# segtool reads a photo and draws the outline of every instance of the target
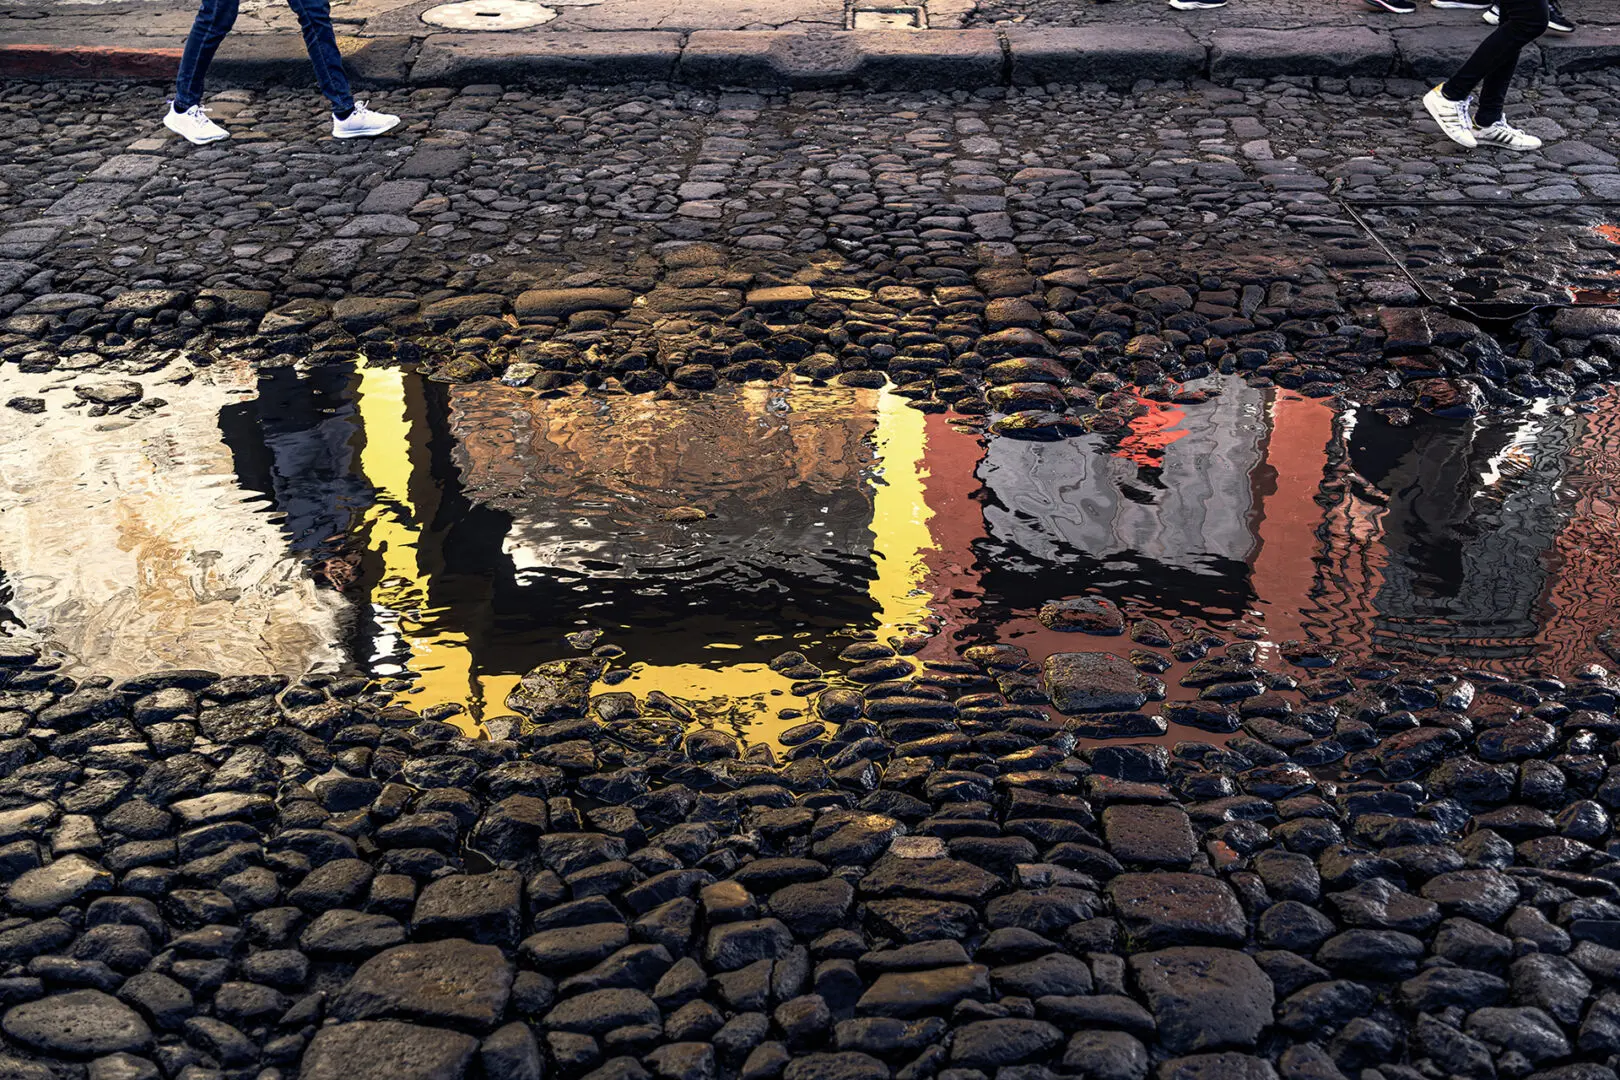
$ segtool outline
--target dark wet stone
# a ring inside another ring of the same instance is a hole
[[[908,896],[926,899],[981,902],[1005,888],[1005,883],[995,876],[969,863],[951,859],[916,859],[891,856],[878,861],[867,875],[860,880],[859,889],[862,895],[880,899]]]
[[[1465,1025],[1466,1034],[1490,1046],[1519,1053],[1536,1064],[1569,1055],[1571,1048],[1569,1041],[1556,1022],[1542,1010],[1532,1007],[1485,1007],[1471,1012]]]
[[[1247,937],[1247,918],[1229,886],[1217,879],[1194,874],[1164,873],[1118,875],[1109,883],[1108,892],[1127,934],[1138,948],[1148,949],[1186,943],[1241,944]]]
[[[482,1030],[491,1029],[504,1012],[512,987],[512,969],[497,948],[460,940],[401,945],[365,961],[332,1000],[330,1014],[340,1020],[396,1019]]]
[[[1028,961],[997,967],[990,972],[993,983],[1003,995],[1012,994],[1033,999],[1049,996],[1073,996],[1090,994],[1093,989],[1092,971],[1085,962],[1065,953],[1054,952]]]
[[[1019,928],[1050,937],[1060,935],[1065,929],[1094,916],[1102,910],[1102,902],[1095,893],[1067,886],[1056,886],[1050,888],[1020,889],[995,899],[985,906],[985,921],[992,929]]]
[[[1316,960],[1330,970],[1348,975],[1365,975],[1388,979],[1404,977],[1411,974],[1423,952],[1422,942],[1409,935],[1392,931],[1357,929],[1343,932],[1326,941],[1316,953]]]
[[[288,902],[313,915],[336,908],[357,908],[370,888],[375,873],[369,863],[359,859],[336,859],[320,865],[307,874],[301,882],[287,893]]]
[[[785,886],[770,895],[769,904],[771,912],[801,938],[811,938],[841,925],[854,903],[855,889],[846,881],[839,878],[828,879]]]
[[[1506,981],[1490,973],[1462,968],[1437,967],[1428,969],[1401,983],[1399,989],[1400,1000],[1415,1011],[1436,1012],[1449,1007],[1466,1007],[1494,1004],[1504,999],[1508,989]]]
[[[412,917],[412,934],[420,939],[465,938],[486,944],[514,947],[521,935],[521,878],[515,871],[499,870],[487,874],[447,876],[429,883],[417,899]]]
[[[1435,925],[1440,919],[1439,907],[1431,900],[1423,899],[1400,890],[1383,878],[1372,878],[1348,890],[1329,894],[1328,898],[1346,925],[1419,934]]]
[[[65,905],[81,902],[87,898],[110,892],[115,884],[113,873],[82,855],[74,854],[65,856],[48,865],[24,873],[11,884],[5,893],[6,904],[13,911],[24,914],[46,914],[54,912]]]
[[[709,933],[705,950],[705,961],[712,968],[724,971],[736,970],[763,959],[774,959],[786,953],[793,945],[792,932],[779,920],[772,918],[729,923],[712,928]]]
[[[620,1028],[640,1024],[661,1025],[661,1017],[657,1006],[644,992],[631,989],[605,989],[587,993],[562,1001],[545,1017],[544,1026],[551,1029],[582,1034],[598,1035]]]
[[[1365,1014],[1371,1010],[1375,999],[1372,991],[1363,984],[1347,980],[1318,981],[1300,989],[1288,996],[1278,1007],[1277,1025],[1302,1037],[1327,1037],[1341,1026],[1345,1017]]]
[[[1336,932],[1335,924],[1323,914],[1304,903],[1288,900],[1268,907],[1257,920],[1257,937],[1264,944],[1270,947],[1301,952],[1312,952]]]
[[[623,860],[628,852],[628,846],[624,838],[600,833],[572,832],[557,832],[540,837],[536,842],[537,854],[542,865],[565,878],[600,863]]]
[[[1049,997],[1036,1000],[1037,1015],[1056,1023],[1066,1030],[1106,1029],[1128,1032],[1140,1039],[1151,1040],[1156,1029],[1154,1018],[1144,1007],[1131,998],[1118,994],[1083,997]]]
[[[1187,814],[1178,806],[1117,805],[1106,808],[1102,816],[1105,838],[1111,852],[1125,864],[1184,867],[1199,851]]]
[[[716,1075],[715,1048],[706,1042],[671,1042],[659,1046],[646,1055],[645,1062],[652,1067],[654,1075],[669,1080],[710,1080]]]
[[[913,1055],[941,1039],[947,1030],[947,1023],[939,1017],[930,1017],[910,1022],[888,1017],[865,1017],[840,1021],[835,1027],[834,1040],[838,1050],[860,1052],[887,1058]]]
[[[369,1021],[325,1026],[316,1032],[299,1066],[301,1080],[459,1080],[466,1075],[479,1042],[467,1034],[428,1026],[391,1021]]]
[[[1104,597],[1087,597],[1050,601],[1042,606],[1038,614],[1039,621],[1050,629],[1066,632],[1080,632],[1105,636],[1118,635],[1124,633],[1124,617],[1117,605]]]
[[[961,965],[924,971],[890,972],[880,975],[855,1005],[859,1014],[907,1019],[933,1014],[948,1014],[957,1003],[965,999],[987,999],[990,995],[989,970],[981,965]]]
[[[1179,947],[1129,957],[1130,966],[1153,1011],[1160,1042],[1173,1054],[1216,1048],[1254,1046],[1262,1029],[1271,1023],[1274,993],[1271,981],[1249,956],[1231,950],[1194,947]]]
[[[528,672],[506,699],[506,706],[537,724],[585,717],[591,688],[606,666],[606,661],[596,657],[574,657],[542,664]]]
[[[259,1050],[255,1043],[239,1030],[228,1023],[213,1017],[194,1017],[186,1022],[184,1032],[189,1042],[204,1049],[211,1057],[228,1067],[238,1067],[254,1063],[259,1059]]]
[[[888,1080],[890,1073],[888,1067],[875,1057],[857,1052],[815,1053],[795,1058],[788,1062],[783,1071],[783,1080]]]
[[[96,990],[77,990],[14,1006],[0,1018],[0,1027],[8,1037],[36,1051],[78,1057],[140,1051],[151,1045],[152,1033],[137,1011],[107,994]]]
[[[629,929],[621,921],[564,927],[541,932],[524,939],[520,948],[524,958],[541,970],[567,973],[596,964],[630,942]]]
[[[1045,686],[1055,708],[1066,715],[1097,712],[1119,712],[1137,709],[1147,701],[1147,694],[1142,688],[1139,673],[1124,659],[1108,653],[1057,653],[1047,658],[1043,666]]]
[[[889,815],[854,811],[832,811],[820,816],[812,830],[812,856],[829,865],[870,865],[886,850],[893,839],[904,831],[902,823]]]
[[[1478,1041],[1431,1016],[1420,1015],[1413,1027],[1409,1042],[1415,1054],[1420,1053],[1429,1058],[1439,1067],[1454,1075],[1481,1080],[1495,1075],[1489,1049]]]
[[[1003,1018],[978,1021],[966,1024],[956,1029],[952,1042],[950,1063],[962,1068],[992,1069],[1024,1063],[1045,1057],[1064,1041],[1062,1032],[1052,1024],[1032,1019]]]
[[[1263,1057],[1235,1052],[1192,1055],[1167,1060],[1158,1066],[1157,1080],[1278,1080],[1277,1073],[1268,1060]]]
[[[308,953],[352,956],[372,954],[403,942],[406,936],[405,929],[398,921],[386,916],[367,914],[359,911],[338,909],[323,913],[305,928],[299,938],[300,947]]]
[[[1424,898],[1438,903],[1443,911],[1462,915],[1486,925],[1498,924],[1518,902],[1520,897],[1518,886],[1506,875],[1491,869],[1470,869],[1443,874],[1425,883],[1420,892]]]
[[[526,1023],[514,1022],[495,1030],[481,1042],[478,1052],[479,1061],[483,1074],[490,1077],[499,1077],[503,1080],[544,1080],[544,1062],[534,1035]]]
[[[196,1009],[193,995],[186,987],[165,975],[155,972],[142,972],[126,980],[118,991],[118,997],[141,1012],[150,1023],[162,1030],[178,1030]]]
[[[978,925],[978,914],[973,906],[958,902],[900,898],[870,901],[865,904],[867,921],[873,929],[881,935],[908,942],[946,938],[962,940],[974,932]]]
[[[1071,1038],[1062,1059],[1063,1066],[1085,1080],[1145,1080],[1149,1065],[1148,1052],[1139,1039],[1123,1031],[1083,1030]]]

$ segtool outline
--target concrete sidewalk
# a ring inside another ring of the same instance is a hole
[[[432,24],[439,0],[336,0],[333,7],[342,46],[357,80],[375,87],[600,84],[670,81],[705,87],[905,89],[1099,83],[1122,89],[1142,80],[1296,77],[1442,77],[1488,32],[1477,13],[1423,8],[1407,17],[1376,13],[1356,0],[1239,0],[1216,12],[1180,13],[1153,0],[798,0],[548,0],[470,0],[452,14],[456,26],[514,25],[510,30],[463,30]],[[172,76],[194,7],[186,0],[25,0],[22,6],[0,7],[0,77],[162,80]],[[309,68],[291,10],[268,0],[246,0],[236,31],[220,51],[213,86],[309,83]],[[1566,0],[1565,10],[1582,24],[1574,35],[1549,35],[1526,51],[1522,72],[1552,74],[1620,65],[1620,7],[1602,0]]]

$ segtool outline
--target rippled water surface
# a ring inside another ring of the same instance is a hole
[[[146,419],[96,418],[54,407],[71,396],[67,379],[34,385],[54,406],[0,431],[0,616],[63,650],[78,669],[120,676],[166,664],[293,672],[352,663],[405,680],[412,705],[462,704],[469,722],[501,713],[506,692],[530,666],[571,653],[563,635],[591,628],[622,650],[618,689],[666,691],[702,715],[761,735],[788,724],[777,712],[802,703],[766,662],[792,648],[827,666],[853,633],[904,638],[926,658],[947,658],[974,642],[1015,641],[1037,656],[1068,649],[1129,650],[1129,640],[1050,632],[1034,616],[1045,601],[1084,594],[1107,595],[1131,613],[1279,642],[1303,637],[1370,654],[1442,659],[1503,670],[1566,669],[1594,657],[1593,637],[1612,619],[1620,560],[1620,406],[1611,398],[1586,415],[1559,408],[1473,423],[1421,419],[1407,428],[1283,392],[1218,379],[1207,404],[1151,407],[1125,434],[1042,442],[986,437],[957,418],[919,412],[893,393],[788,385],[743,387],[693,403],[429,383],[395,368],[245,375],[213,370],[160,390],[169,407]]]

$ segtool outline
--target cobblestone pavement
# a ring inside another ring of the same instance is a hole
[[[1478,13],[1435,9],[1425,4],[1412,14],[1396,16],[1370,9],[1362,0],[1237,0],[1218,11],[1176,12],[1159,0],[920,0],[898,4],[873,0],[783,0],[769,5],[748,0],[685,0],[678,4],[653,0],[596,0],[549,5],[552,18],[525,32],[661,30],[665,31],[884,28],[920,23],[933,30],[979,27],[1178,26],[1197,33],[1236,28],[1367,27],[1385,31],[1438,26],[1470,30],[1483,28]],[[37,0],[0,8],[0,41],[68,35],[120,45],[142,37],[182,38],[190,25],[195,6],[183,0]],[[439,30],[417,17],[432,4],[426,0],[333,0],[333,16],[341,33],[422,35]],[[285,4],[268,0],[244,0],[237,34],[297,33],[297,19]],[[1589,39],[1620,23],[1620,14],[1602,0],[1566,0],[1564,11],[1584,26]],[[922,14],[897,18],[894,12]]]
[[[1029,295],[1035,273],[1072,291],[1011,313],[948,309],[985,293],[938,294],[931,316],[960,315],[962,332],[1015,331],[996,352],[1076,347],[1093,366],[1136,360],[1106,316],[1087,314],[1089,330],[1061,312],[1118,296],[1074,297],[1095,280],[1190,288],[1152,301],[1166,317],[1211,294],[1167,346],[1152,321],[1141,349],[1194,348],[1188,368],[1215,361],[1203,341],[1298,320],[1291,348],[1274,335],[1255,344],[1290,365],[1301,351],[1428,347],[1433,334],[1395,326],[1370,305],[1414,303],[1420,297],[1340,200],[1351,200],[1437,299],[1567,302],[1566,284],[1600,291],[1613,283],[1612,236],[1600,230],[1620,193],[1612,74],[1536,82],[1511,113],[1549,143],[1539,154],[1461,153],[1415,117],[1421,85],[1379,81],[1151,87],[1123,97],[1097,88],[902,94],[806,93],[772,98],[660,89],[537,95],[489,87],[380,96],[373,104],[405,115],[402,136],[356,146],[324,139],[311,93],[228,91],[211,102],[233,139],[203,150],[158,135],[159,91],[15,85],[5,92],[3,278],[1,359],[41,364],[42,344],[66,355],[101,346],[196,345],[200,313],[176,311],[204,289],[230,292],[203,305],[219,331],[303,332],[318,324],[334,352],[355,340],[316,314],[260,320],[289,301],[344,302],[346,330],[387,338],[507,314],[526,290],[591,287],[626,290],[623,301],[534,299],[514,322],[567,320],[585,303],[627,312],[628,328],[676,315],[739,316],[747,290],[784,285],[805,291],[762,297],[762,310],[802,308],[815,287],[903,288],[964,285],[983,269],[1014,276],[988,295]],[[1583,341],[1612,332],[1606,312],[1571,313],[1557,328]],[[1263,292],[1284,281],[1259,325],[1245,288]],[[417,303],[447,305],[425,326],[410,316]],[[857,348],[847,360],[860,369],[872,359]],[[450,335],[487,343],[489,330]],[[1049,340],[1022,345],[1041,326]],[[600,315],[583,330],[609,331]]]
[[[934,1080],[1615,1080],[1620,1051],[1618,687],[1603,668],[1521,680],[1361,664],[1294,642],[1267,668],[1241,626],[1222,637],[1125,618],[1114,605],[1080,597],[1041,612],[1081,643],[1038,664],[1015,646],[976,646],[957,660],[918,662],[875,640],[853,642],[825,670],[790,652],[773,661],[807,705],[775,745],[742,745],[660,694],[591,693],[623,653],[591,632],[570,636],[575,655],[531,670],[479,739],[359,678],[159,673],[122,682],[64,677],[57,660],[0,638],[0,1073],[21,1080]],[[1620,356],[1620,318],[1610,306],[1533,312],[1487,327],[1427,305],[1338,200],[1350,200],[1431,290],[1502,300],[1612,279],[1613,251],[1599,228],[1620,198],[1613,74],[1535,82],[1513,112],[1551,144],[1539,155],[1461,154],[1415,119],[1420,85],[1376,82],[899,94],[704,95],[659,87],[538,95],[491,87],[378,96],[407,119],[400,137],[359,145],[326,140],[312,93],[229,91],[211,102],[234,139],[203,151],[158,136],[158,90],[12,83],[0,93],[0,388],[14,369],[64,376],[45,397],[11,397],[6,422],[48,424],[67,395],[120,423],[162,406],[124,375],[208,362],[221,349],[267,367],[354,359],[423,363],[435,378],[681,394],[785,373],[900,389],[925,408],[1004,413],[1007,434],[1059,433],[1115,415],[1217,363],[1275,382],[1460,417],[1541,397],[1587,397]],[[1130,657],[1085,649],[1087,632],[1130,639]],[[1198,734],[1172,746],[1135,743],[1174,725]]]
[[[1159,0],[980,0],[964,24],[971,26],[995,25],[1072,26],[1143,23],[1181,26],[1197,31],[1235,27],[1299,28],[1333,26],[1362,26],[1393,30],[1421,26],[1450,26],[1471,28],[1481,23],[1478,12],[1435,9],[1423,0],[1414,14],[1394,15],[1371,9],[1363,0],[1232,0],[1226,8],[1199,12],[1176,12]],[[1611,26],[1618,16],[1610,6],[1595,0],[1566,0],[1560,7],[1580,24]]]

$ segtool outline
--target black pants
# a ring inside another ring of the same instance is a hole
[[[1501,119],[1507,90],[1523,47],[1540,37],[1547,30],[1549,15],[1548,0],[1499,0],[1500,23],[1456,73],[1442,87],[1443,96],[1452,101],[1463,101],[1478,88],[1479,100],[1474,116],[1477,127],[1487,127]]]

